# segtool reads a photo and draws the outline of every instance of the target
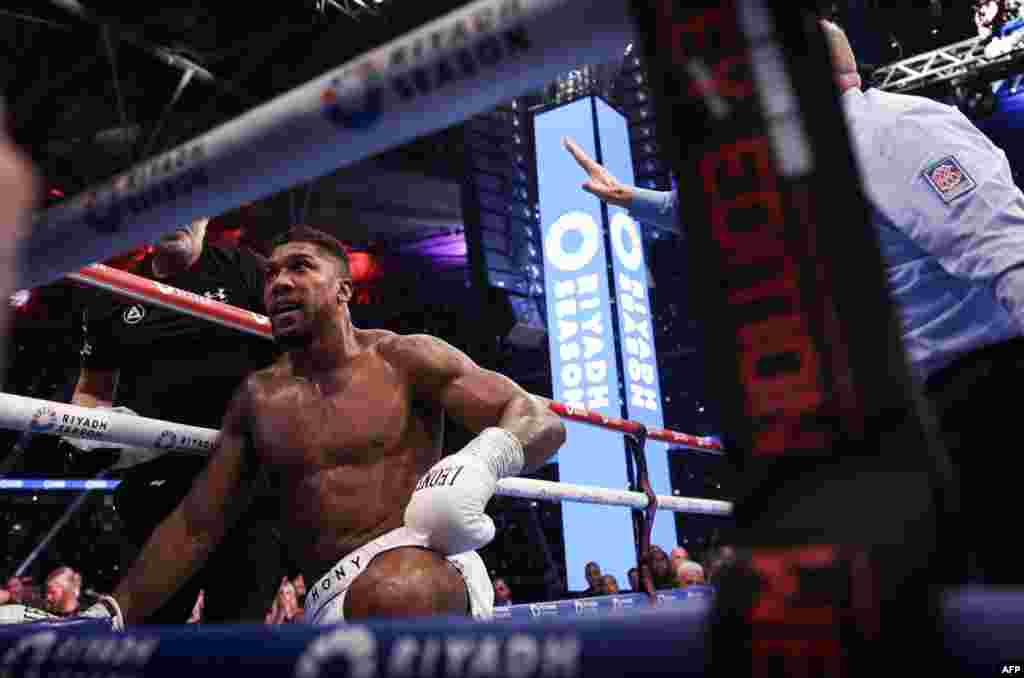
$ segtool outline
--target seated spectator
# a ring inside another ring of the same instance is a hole
[[[499,577],[493,580],[493,584],[495,600],[495,606],[508,606],[512,605],[512,595],[511,590],[505,579]]]
[[[265,618],[265,624],[270,625],[280,625],[301,620],[295,589],[291,581],[286,577],[282,577],[277,594]]]
[[[671,562],[664,550],[657,546],[652,546],[650,563],[652,579],[656,590],[662,590],[676,588],[679,586],[671,566]]]
[[[198,594],[191,613],[186,623],[191,624],[202,623],[202,614],[204,602],[204,591],[202,588]]]
[[[573,593],[573,597],[587,597],[601,595],[602,583],[601,579],[602,573],[600,566],[596,562],[590,561],[585,566],[585,577],[588,584],[588,588],[582,591]]]
[[[300,610],[304,609],[307,591],[303,575],[301,573],[291,581],[295,589],[297,602]]]
[[[81,592],[81,575],[68,566],[61,566],[51,572],[46,579],[45,596],[45,610],[53,614],[64,617],[75,614],[79,609],[79,600]]]
[[[704,569],[700,564],[694,561],[686,560],[681,562],[676,570],[676,576],[681,588],[696,584],[705,584]]]
[[[0,605],[9,604],[15,604],[20,602],[21,595],[26,584],[30,582],[30,578],[18,577],[10,577],[5,584],[3,588],[0,588]]]
[[[639,571],[636,567],[628,569],[627,576],[631,587],[629,592],[634,593],[644,592],[641,585]]]
[[[617,581],[613,575],[602,575],[601,583],[602,581],[602,593],[606,595],[618,594],[620,591]]]
[[[688,552],[684,547],[676,546],[671,550],[670,557],[673,571],[678,572],[680,563],[691,560]]]
[[[708,583],[714,583],[721,574],[723,570],[733,563],[735,559],[735,552],[733,548],[729,546],[721,546],[709,559],[709,564],[706,579]]]
[[[44,609],[46,605],[44,598],[38,587],[33,585],[31,577],[12,577],[7,580],[3,589],[0,589],[0,605],[7,604],[19,604],[38,609]]]

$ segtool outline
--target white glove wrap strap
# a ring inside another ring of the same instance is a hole
[[[459,453],[471,454],[485,461],[498,479],[516,476],[521,472],[525,464],[524,450],[520,441],[514,434],[500,427],[490,427],[484,430],[464,447]]]

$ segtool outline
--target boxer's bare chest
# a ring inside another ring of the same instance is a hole
[[[258,387],[251,412],[253,447],[282,506],[283,534],[292,556],[308,576],[323,572],[349,551],[402,524],[403,510],[421,474],[439,459],[442,415],[441,407],[416,398],[405,371],[370,350],[341,369],[310,379],[300,379],[285,371],[270,372]]]
[[[330,467],[371,464],[400,445],[407,429],[411,405],[410,390],[403,375],[381,358],[370,355],[343,368],[309,379],[283,374],[268,379],[254,405],[252,433],[254,444],[263,462],[278,471],[294,470],[304,473]]]

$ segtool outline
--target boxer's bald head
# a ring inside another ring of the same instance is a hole
[[[842,92],[855,87],[859,89],[862,85],[862,80],[858,72],[856,58],[845,32],[836,24],[828,20],[822,19],[819,23],[824,33],[830,51],[835,79],[840,91]]]

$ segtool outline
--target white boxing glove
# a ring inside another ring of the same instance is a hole
[[[515,435],[502,428],[492,427],[484,430],[460,451],[439,461],[420,480],[405,511],[405,526],[427,537],[428,547],[445,555],[451,555],[479,549],[494,539],[496,529],[492,520],[483,510],[495,491],[499,479],[520,474],[525,462],[522,444]]]

